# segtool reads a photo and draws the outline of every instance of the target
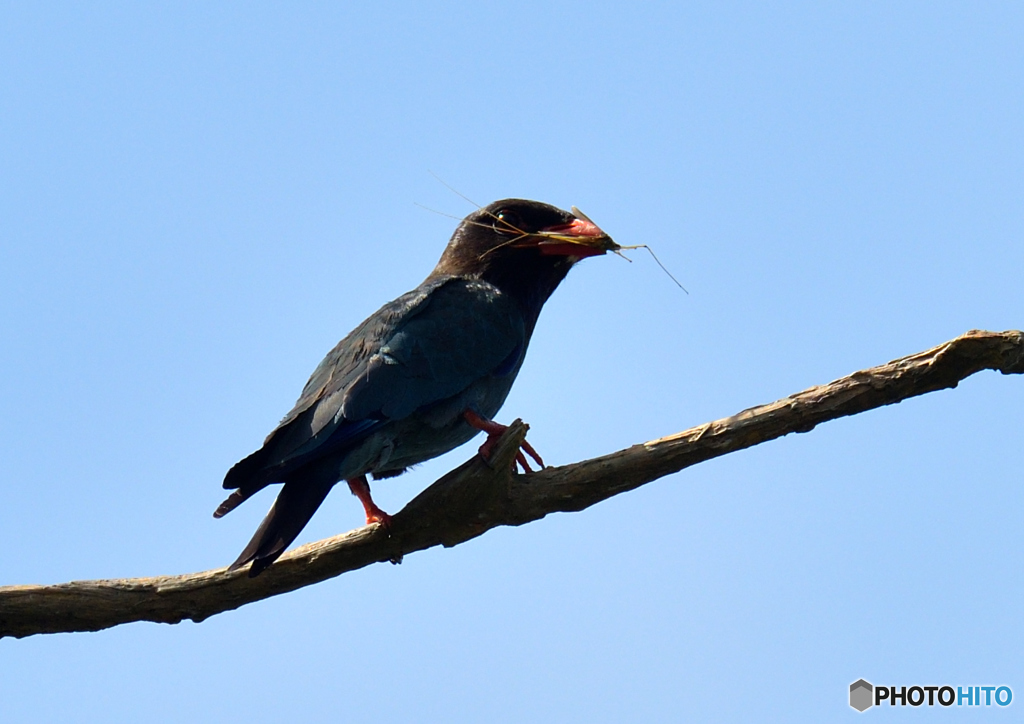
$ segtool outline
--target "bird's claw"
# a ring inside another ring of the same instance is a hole
[[[534,459],[541,469],[545,467],[542,459],[530,443],[524,439],[520,445],[520,449],[517,453],[515,460],[522,467],[524,472],[529,473],[533,471],[528,462],[525,454],[527,454]]]
[[[367,512],[366,519],[367,525],[377,523],[386,531],[390,532],[392,521],[392,516],[380,509],[374,506],[375,510],[373,511]]]
[[[479,453],[484,460],[490,461],[494,446],[509,427],[485,418],[470,410],[465,410],[464,419],[473,427],[487,433],[487,438],[479,449]],[[541,457],[529,442],[523,439],[515,457],[514,468],[516,463],[523,468],[524,473],[534,472],[525,456],[529,454],[542,470],[545,464]]]
[[[383,529],[390,534],[392,518],[390,515],[378,507],[371,498],[369,484],[365,475],[347,481],[351,491],[362,503],[366,517],[366,524],[368,525],[376,523],[380,524]]]

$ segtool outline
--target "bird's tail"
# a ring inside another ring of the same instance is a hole
[[[322,503],[335,483],[329,480],[323,481],[305,479],[285,484],[278,497],[251,540],[235,562],[228,567],[228,571],[237,570],[251,561],[252,565],[249,571],[249,577],[254,577],[271,565],[295,539]]]

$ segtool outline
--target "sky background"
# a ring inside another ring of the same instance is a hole
[[[185,573],[223,566],[234,560],[273,500],[272,490],[215,522],[224,471],[258,446],[292,404],[319,359],[366,315],[423,280],[457,223],[418,204],[461,218],[474,209],[430,173],[481,204],[512,195],[581,208],[621,244],[648,243],[691,293],[685,296],[644,252],[583,261],[547,303],[522,372],[498,419],[525,418],[533,445],[554,465],[574,462],[688,428],[943,342],[968,330],[1024,328],[1024,10],[1018,3],[649,3],[631,8],[605,3],[380,4],[250,3],[101,4],[4,3],[0,20],[0,585]],[[849,683],[1013,686],[1013,707],[975,713],[1004,720],[1024,703],[1024,521],[1021,464],[1024,379],[983,372],[958,386],[708,462],[577,514],[557,514],[524,527],[499,529],[455,549],[422,552],[193,624],[132,624],[101,632],[0,640],[0,720],[5,722],[670,721],[850,721]],[[373,489],[379,505],[392,512],[476,451],[473,443]],[[301,535],[304,543],[361,525],[359,502],[339,488]],[[897,720],[922,715],[909,709],[863,714]]]

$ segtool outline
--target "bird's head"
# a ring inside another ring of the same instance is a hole
[[[600,255],[621,248],[610,237],[574,207],[571,213],[541,202],[519,199],[505,199],[493,203],[469,215],[460,223],[431,276],[461,276],[483,279],[520,298],[529,306],[539,308],[576,262],[585,257]]]

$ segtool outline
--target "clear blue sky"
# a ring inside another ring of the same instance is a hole
[[[582,209],[622,244],[649,243],[692,294],[684,296],[646,255],[585,260],[547,304],[522,374],[498,419],[526,418],[535,447],[560,465],[659,437],[939,343],[972,328],[1024,328],[1024,13],[1018,3],[764,3],[534,4],[162,4],[5,3],[0,18],[0,585],[183,573],[229,564],[272,502],[269,491],[220,522],[212,519],[225,469],[255,448],[291,405],[319,358],[376,307],[421,282],[456,224],[415,204],[461,217],[473,208],[430,176],[431,171],[479,203],[514,195]],[[845,702],[849,683],[1009,685],[1024,698],[1024,523],[1021,463],[1024,380],[987,372],[949,390],[834,423],[690,469],[586,511],[492,532],[462,547],[416,554],[192,625],[132,624],[103,632],[0,641],[0,720],[5,722],[522,721],[839,721],[858,716]],[[381,507],[393,511],[476,449],[472,444],[375,489]],[[358,501],[337,489],[301,539],[325,538],[361,524]],[[896,720],[919,712],[874,712]]]

